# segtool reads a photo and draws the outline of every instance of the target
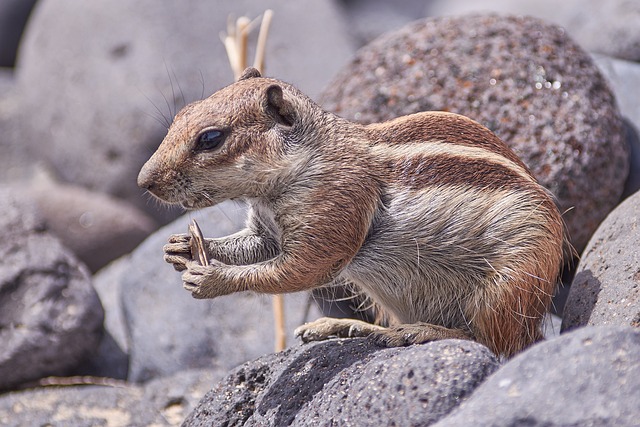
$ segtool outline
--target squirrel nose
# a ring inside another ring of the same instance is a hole
[[[152,189],[154,185],[153,175],[150,171],[150,166],[149,168],[147,162],[142,168],[137,178],[137,184],[140,188],[148,190]]]

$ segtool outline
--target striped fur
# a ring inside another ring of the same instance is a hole
[[[564,226],[552,197],[541,187],[518,157],[490,131],[470,119],[450,113],[426,112],[364,127],[324,111],[292,86],[277,80],[255,77],[237,82],[179,113],[162,144],[140,173],[139,184],[162,200],[189,208],[209,206],[230,198],[245,199],[253,206],[247,230],[227,238],[208,240],[212,257],[218,261],[208,268],[195,265],[186,258],[184,238],[175,237],[165,249],[167,261],[184,270],[184,285],[200,299],[246,290],[269,293],[293,292],[323,286],[334,281],[348,281],[361,289],[392,322],[435,324],[470,336],[499,354],[510,356],[541,338],[539,326],[558,281],[563,258]],[[223,147],[210,152],[197,152],[193,147],[201,129],[224,128],[228,134]]]

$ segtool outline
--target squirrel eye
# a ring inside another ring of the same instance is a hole
[[[203,131],[197,138],[195,146],[195,151],[205,151],[212,150],[219,147],[223,143],[225,135],[222,131],[214,129],[208,129],[210,130]]]

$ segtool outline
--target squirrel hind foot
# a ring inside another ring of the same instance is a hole
[[[400,347],[415,344],[420,344],[438,340],[451,339],[460,339],[469,340],[473,339],[469,333],[459,329],[452,329],[437,325],[421,322],[410,324],[402,324],[376,331],[369,335],[369,339],[373,340],[377,345],[384,347]]]
[[[320,341],[325,340],[331,337],[347,338],[366,337],[374,333],[385,329],[384,327],[365,322],[360,320],[345,318],[336,318],[324,317],[317,320],[300,326],[294,332],[295,336],[301,338],[303,342]]]

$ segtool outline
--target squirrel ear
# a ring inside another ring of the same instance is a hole
[[[282,89],[278,84],[273,84],[266,89],[266,98],[265,111],[270,116],[278,123],[291,128],[295,123],[296,115],[293,105],[284,99]]]
[[[243,72],[239,78],[238,81],[244,80],[252,78],[256,78],[261,77],[261,73],[255,68],[251,67],[247,67]]]

